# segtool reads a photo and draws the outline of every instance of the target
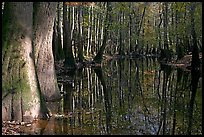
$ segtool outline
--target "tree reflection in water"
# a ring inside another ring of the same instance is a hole
[[[70,72],[66,81],[59,83],[63,92],[63,99],[59,102],[48,102],[49,107],[55,115],[48,121],[42,121],[30,128],[30,134],[64,134],[73,135],[83,134],[87,135],[98,134],[114,134],[155,135],[171,135],[202,134],[202,101],[201,84],[202,78],[199,73],[189,72],[165,66],[160,66],[156,59],[147,58],[139,59],[129,59],[113,60],[103,64],[102,68],[85,68],[78,71]]]

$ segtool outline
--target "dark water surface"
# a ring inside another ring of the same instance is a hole
[[[102,68],[85,68],[76,72],[71,72],[66,82],[59,82],[59,86],[63,94],[63,99],[59,102],[49,102],[48,105],[53,113],[53,117],[48,121],[42,121],[37,122],[31,127],[25,128],[25,132],[29,134],[70,135],[101,135],[105,134],[130,135],[160,135],[169,134],[167,135],[179,134],[183,135],[190,134],[197,135],[202,133],[202,76],[195,72],[181,70],[181,69],[162,66],[154,59],[131,59],[113,60],[103,64]]]

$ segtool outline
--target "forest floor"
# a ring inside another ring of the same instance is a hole
[[[2,135],[19,135],[23,134],[22,130],[20,129],[26,126],[27,127],[31,126],[32,124],[31,122],[25,123],[27,122],[23,122],[9,121],[2,121]]]
[[[18,135],[23,134],[21,128],[25,126],[30,126],[33,124],[31,123],[18,122],[12,121],[13,122],[9,121],[2,121],[2,135]],[[185,55],[184,57],[179,60],[175,61],[177,60],[172,60],[172,61],[166,64],[167,65],[174,66],[172,67],[177,67],[181,68],[186,71],[190,71],[190,67],[192,58],[192,55]],[[62,69],[63,63],[61,62],[57,62],[59,63],[55,65],[57,66],[56,70],[57,68],[60,70],[58,70],[55,71],[59,74],[62,70],[61,71],[60,69]],[[105,61],[113,59],[114,57],[109,56],[105,56],[105,60],[107,60]],[[201,72],[202,70],[202,52],[201,54],[200,52],[199,57],[201,61]]]

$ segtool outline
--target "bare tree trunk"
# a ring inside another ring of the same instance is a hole
[[[49,114],[48,110],[43,99],[41,95],[40,89],[35,68],[34,55],[34,51],[32,45],[33,11],[33,2],[21,2],[23,3],[15,2],[5,2],[5,8],[3,16],[3,22],[2,26],[3,28],[2,33],[3,31],[2,42],[3,46],[2,51],[2,120],[28,121],[32,121],[36,118],[46,118]]]
[[[129,53],[133,52],[132,51],[132,16],[133,15],[129,14]],[[129,9],[133,8],[131,6],[131,2],[129,5]]]
[[[34,21],[33,27],[34,33],[33,38],[33,42],[35,57],[35,61],[37,73],[40,85],[41,91],[47,101],[61,98],[61,96],[58,87],[57,81],[54,64],[54,60],[52,50],[52,38],[53,30],[54,20],[56,13],[56,3],[54,2],[48,3],[50,2],[41,2],[37,3],[34,3]]]
[[[78,8],[78,46],[77,44],[78,48],[78,52],[79,62],[83,62],[84,61],[83,50],[82,34],[82,28],[81,24],[82,20],[81,22],[82,18],[82,9],[80,5]]]
[[[87,48],[86,53],[87,51],[86,55],[89,56],[90,54],[91,43],[91,39],[92,27],[91,28],[92,24],[92,7],[89,7],[89,11],[88,22],[88,37]]]
[[[63,25],[64,23],[63,32],[63,44],[64,50],[65,60],[64,64],[65,68],[70,68],[72,69],[76,67],[76,66],[73,54],[71,40],[71,35],[70,20],[70,6],[69,9],[69,14],[67,19],[67,6],[64,1],[63,6]]]
[[[163,8],[163,12],[164,16],[163,15],[164,19],[163,18],[164,22],[163,24],[164,30],[164,49],[166,50],[170,49],[168,47],[168,41],[167,32],[168,20],[168,16],[167,18],[168,14],[167,11],[168,13],[168,2],[164,2]]]
[[[191,14],[191,33],[193,40],[193,45],[192,50],[193,48],[192,53],[192,61],[191,66],[193,69],[198,68],[200,67],[200,63],[199,54],[197,43],[197,38],[195,30],[194,14],[195,10],[196,3],[193,2],[191,5],[190,16]]]
[[[106,46],[107,36],[108,38],[108,32],[110,21],[110,17],[109,13],[111,12],[111,7],[110,2],[107,2],[107,10],[105,22],[105,31],[104,29],[105,32],[103,41],[102,46],[101,46],[99,51],[95,57],[94,57],[93,61],[97,63],[101,63],[102,61],[103,54]]]
[[[57,61],[62,60],[64,57],[62,46],[62,36],[61,38],[62,33],[61,28],[62,30],[62,23],[61,19],[62,19],[61,13],[61,9],[60,2],[58,2],[57,9],[57,16],[55,18],[54,24],[53,39],[53,49],[54,59]]]

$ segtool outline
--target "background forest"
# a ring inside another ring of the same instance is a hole
[[[87,59],[92,58],[99,52],[100,48],[103,44],[103,41],[107,41],[105,53],[109,55],[128,55],[132,56],[143,55],[160,55],[161,51],[167,51],[163,57],[169,58],[173,56],[177,59],[181,59],[183,56],[192,52],[193,42],[193,38],[192,34],[194,30],[199,51],[202,51],[202,3],[180,2],[112,2],[108,3],[102,2],[97,2],[95,3],[88,3],[88,5],[79,3],[66,3],[69,5],[68,9],[70,32],[67,33],[70,35],[70,42],[73,47],[73,55],[75,59],[80,61],[84,59],[84,56]],[[64,46],[64,41],[60,40],[63,38],[63,29],[64,20],[62,16],[63,14],[63,8],[62,3],[58,3],[58,12],[56,20],[55,18],[54,47],[54,55],[56,60],[62,59],[63,55],[60,48]],[[194,23],[192,25],[192,19]]]

